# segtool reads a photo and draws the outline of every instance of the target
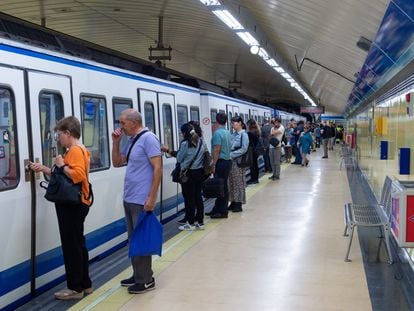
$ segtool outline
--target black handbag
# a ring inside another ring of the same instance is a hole
[[[246,152],[240,156],[235,159],[238,167],[243,168],[250,167],[252,164],[252,160],[253,154],[252,156],[253,151],[253,147],[249,145]],[[241,136],[240,147],[236,149],[238,149],[242,148],[243,143],[243,135]]]
[[[203,196],[206,198],[215,198],[224,197],[224,179],[220,178],[210,178],[205,181],[204,182],[202,186]]]
[[[274,136],[272,136],[269,141],[269,144],[273,146],[273,147],[277,147],[280,143],[279,139]]]
[[[48,201],[60,204],[78,204],[83,203],[81,199],[84,195],[81,189],[82,187],[82,183],[74,183],[64,172],[64,167],[53,166],[51,172],[51,177],[49,182],[43,181],[39,184],[42,188],[46,189],[45,197]],[[92,206],[94,201],[94,197],[91,183],[88,180],[89,188],[89,196],[85,199],[90,201],[90,206]],[[85,167],[86,169],[86,162],[85,155],[82,148],[78,147],[81,148],[85,163]],[[87,175],[89,175],[89,169],[87,169]]]
[[[186,183],[188,180],[188,176],[186,175],[187,171],[193,164],[199,153],[202,146],[202,142],[200,139],[200,144],[195,155],[192,160],[190,164],[189,163],[189,168],[183,171],[181,171],[181,167],[180,163],[176,163],[176,165],[175,167],[171,173],[172,179],[173,182],[180,183]]]
[[[55,165],[52,169],[50,181],[46,187],[41,181],[40,186],[46,189],[46,193],[44,197],[49,201],[56,203],[65,204],[77,204],[81,203],[81,194],[82,196],[81,187],[81,183],[74,184],[70,178],[66,176],[63,171],[63,167],[60,168]]]

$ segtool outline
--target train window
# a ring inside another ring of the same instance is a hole
[[[60,94],[48,91],[42,91],[39,96],[39,103],[40,119],[41,141],[43,162],[47,167],[52,167],[54,163],[54,159],[57,154],[64,154],[65,150],[62,146],[58,145],[54,135],[54,128],[57,122],[64,117],[63,102],[62,96]],[[44,175],[45,180],[49,180],[50,176]]]
[[[178,133],[182,132],[181,131],[181,126],[186,123],[188,122],[188,108],[185,106],[178,105],[177,108],[177,123]],[[179,140],[180,144],[183,139],[181,135],[179,135]]]
[[[214,133],[217,127],[216,125],[217,121],[216,123],[217,110],[215,109],[211,109],[210,114],[211,119],[211,123],[212,133]]]
[[[81,95],[81,108],[83,140],[84,145],[88,148],[91,153],[91,160],[90,167],[91,171],[98,170],[105,168],[109,168],[109,145],[107,121],[106,99],[102,97],[85,95]]]
[[[155,125],[155,117],[154,106],[152,102],[146,101],[145,100],[144,107],[144,126],[146,127],[155,134],[156,134]]]
[[[173,132],[172,111],[171,106],[167,104],[163,104],[162,109],[163,124],[164,140],[164,144],[168,146],[174,146],[173,141]]]
[[[120,123],[119,118],[122,112],[127,109],[132,108],[132,100],[126,99],[117,98],[113,98],[113,128],[115,129],[120,127]],[[120,144],[120,150],[124,150],[123,149],[127,142],[128,138],[126,135],[123,135]]]
[[[16,132],[15,107],[14,95],[10,89],[0,87],[0,127],[1,131],[0,142],[0,191],[17,187],[18,181],[18,176],[19,176],[16,140],[17,134]]]
[[[245,117],[246,123],[249,119],[249,115],[247,114],[245,114]]]
[[[190,106],[190,120],[195,121],[200,121],[199,108],[197,107],[192,106],[191,108]]]

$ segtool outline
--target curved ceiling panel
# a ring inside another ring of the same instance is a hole
[[[142,59],[148,59],[150,46],[156,46],[158,39],[158,16],[163,15],[163,44],[173,48],[171,61],[165,61],[166,67],[227,87],[230,80],[234,80],[235,64],[237,64],[237,80],[242,82],[241,92],[267,102],[282,105],[305,105],[303,96],[290,86],[288,82],[259,58],[250,53],[247,45],[198,0],[141,0],[137,1],[117,0],[23,0],[17,1],[1,0],[0,11],[39,24],[44,21],[47,27]],[[223,4],[233,8],[246,10],[256,21],[265,34],[268,41],[288,66],[292,75],[296,76],[304,89],[329,112],[343,112],[353,85],[354,75],[362,66],[367,53],[357,48],[356,43],[361,36],[373,40],[388,4],[388,0],[262,0],[258,1],[244,0],[222,0]],[[301,68],[296,65],[295,54],[300,64],[303,60]]]

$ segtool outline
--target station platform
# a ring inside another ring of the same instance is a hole
[[[380,261],[373,262],[376,252],[377,238],[361,240],[362,250],[358,238],[354,237],[350,256],[352,262],[344,262],[347,240],[344,236],[343,205],[364,192],[358,182],[364,181],[348,169],[339,169],[339,146],[336,151],[331,151],[328,159],[322,159],[322,149],[311,154],[309,166],[282,164],[281,180],[268,180],[269,174],[261,176],[259,184],[247,186],[247,201],[242,213],[229,213],[229,219],[211,220],[206,215],[205,230],[179,232],[174,220],[169,225],[174,234],[163,244],[163,257],[153,256],[153,265],[156,289],[140,295],[128,294],[127,289],[119,284],[120,280],[131,276],[132,272],[125,249],[108,260],[106,264],[116,266],[117,271],[109,281],[103,281],[102,275],[104,268],[91,266],[91,274],[96,290],[78,302],[54,301],[49,291],[48,295],[49,305],[38,301],[24,306],[20,310],[57,310],[61,309],[80,310],[198,310],[400,310],[410,310],[394,268],[387,264],[385,252],[380,256]],[[100,274],[98,283],[94,274]]]

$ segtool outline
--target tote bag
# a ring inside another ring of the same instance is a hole
[[[129,255],[130,257],[137,256],[162,255],[163,233],[163,227],[156,217],[152,212],[142,211],[138,216],[137,223],[131,235],[130,240]]]

